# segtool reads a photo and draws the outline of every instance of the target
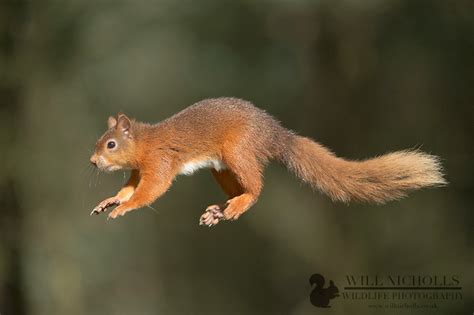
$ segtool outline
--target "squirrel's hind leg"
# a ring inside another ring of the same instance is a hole
[[[226,193],[229,198],[233,198],[240,195],[244,192],[244,189],[239,182],[236,177],[229,169],[225,169],[220,171],[216,171],[215,169],[211,169],[212,174],[221,187],[224,192]]]
[[[231,160],[225,160],[230,169],[219,172],[212,170],[213,175],[222,188],[230,198],[224,206],[215,205],[209,206],[201,217],[200,224],[211,226],[216,224],[222,220],[236,220],[256,202],[263,186],[261,176],[261,167],[256,160],[249,159],[244,162],[235,163]]]
[[[231,171],[227,169],[219,171],[211,169],[212,174],[225,193],[231,198],[235,197],[243,193],[243,189],[237,180],[235,176]],[[225,219],[223,212],[227,204],[217,205],[218,204],[208,206],[205,212],[200,218],[200,225],[204,225],[211,226],[216,224],[220,221]]]

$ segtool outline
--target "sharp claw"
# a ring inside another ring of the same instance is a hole
[[[225,217],[222,211],[222,207],[216,206],[209,206],[205,211],[203,215],[200,217],[199,224],[201,226],[205,225],[206,226],[211,227],[217,224],[222,220],[225,220]]]
[[[109,202],[105,204],[102,203],[100,204],[95,208],[94,208],[90,214],[91,216],[94,215],[98,215],[102,212],[106,211],[109,207],[120,204],[120,201],[116,200],[116,201]]]

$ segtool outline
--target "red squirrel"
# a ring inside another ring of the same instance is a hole
[[[332,200],[345,202],[362,201],[381,204],[405,196],[407,191],[427,187],[445,185],[439,159],[435,156],[412,150],[399,151],[362,161],[351,161],[338,157],[326,148],[309,138],[300,136],[285,128],[274,118],[266,112],[243,100],[234,98],[218,98],[204,100],[194,104],[158,124],[148,124],[130,119],[124,114],[108,118],[108,129],[96,143],[95,151],[90,160],[93,165],[104,171],[131,169],[130,179],[116,196],[107,198],[94,208],[91,214],[98,214],[113,206],[117,206],[107,217],[115,218],[128,212],[151,204],[168,190],[176,176],[180,174],[189,175],[201,168],[210,168],[215,179],[229,198],[224,204],[210,205],[200,217],[200,225],[212,226],[223,220],[236,220],[256,202],[263,187],[262,172],[268,161],[274,159],[279,161],[306,183],[329,196]]]

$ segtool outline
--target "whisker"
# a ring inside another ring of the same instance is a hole
[[[92,185],[92,179],[94,172],[94,171],[92,168],[91,171],[89,173],[89,189],[91,189]]]
[[[88,170],[88,165],[84,165],[81,170],[79,174],[80,174],[81,177],[85,175],[86,175],[86,174]]]
[[[95,173],[95,180],[94,187],[97,187],[99,172],[98,168]]]
[[[147,205],[147,207],[151,209],[157,214],[159,214],[159,212],[154,208],[150,205]]]

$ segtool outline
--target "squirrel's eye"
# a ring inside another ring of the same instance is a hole
[[[110,149],[112,149],[116,147],[116,142],[114,141],[109,141],[107,144],[107,148]]]

